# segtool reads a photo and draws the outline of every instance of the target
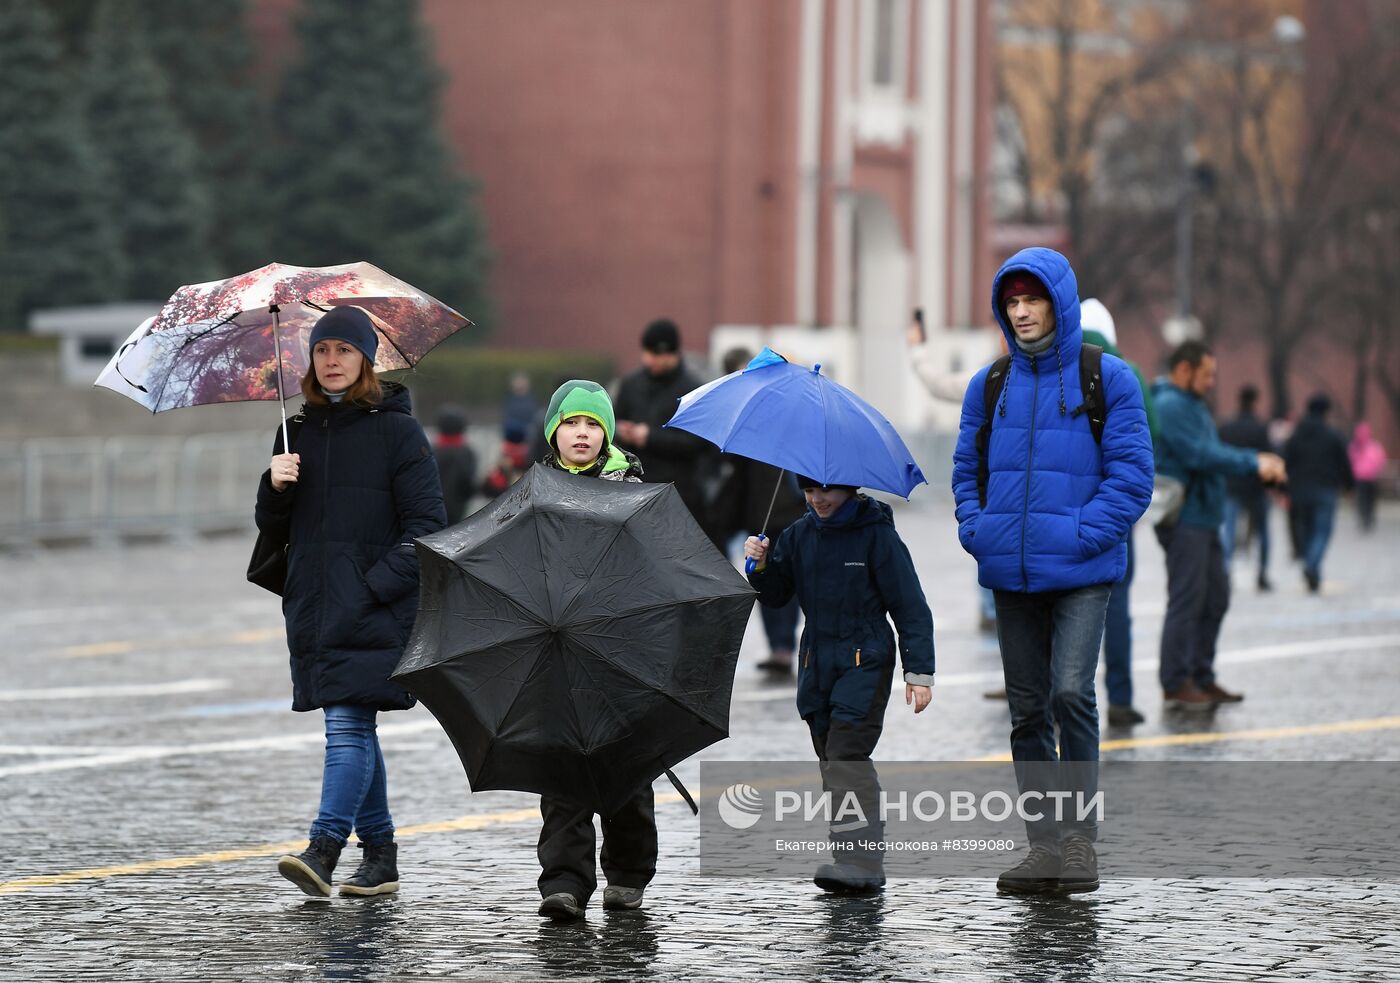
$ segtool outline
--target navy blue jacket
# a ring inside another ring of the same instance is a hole
[[[293,685],[293,710],[303,711],[338,704],[368,705],[383,710],[408,709],[415,701],[408,691],[387,679],[401,657],[415,619],[418,599],[418,565],[412,540],[445,527],[446,517],[437,466],[421,426],[411,415],[409,393],[399,384],[385,382],[382,402],[373,409],[345,403],[303,407],[305,419],[291,449],[300,455],[299,480],[280,493],[273,490],[269,472],[264,473],[258,491],[255,518],[260,531],[287,538],[289,563],[283,601]],[[282,452],[280,428],[274,443],[274,454]]]
[[[1105,352],[1101,364],[1107,415],[1101,444],[1094,440],[1087,413],[1074,414],[1084,400],[1078,372],[1082,334],[1076,280],[1066,258],[1053,250],[1037,247],[1019,251],[1002,266],[993,282],[993,306],[1013,358],[991,427],[985,507],[979,503],[977,433],[986,417],[984,394],[988,367],[979,371],[969,384],[964,401],[952,476],[960,543],[978,562],[980,585],[997,590],[1040,593],[1120,581],[1127,571],[1126,539],[1150,501],[1154,478],[1153,445],[1138,377],[1126,362]],[[999,297],[1003,279],[1015,270],[1033,272],[1050,292],[1056,319],[1053,349],[1032,357],[1019,349]]]
[[[806,618],[799,650],[798,710],[804,719],[827,714],[856,723],[864,719],[882,678],[886,686],[895,661],[895,637],[886,615],[894,619],[907,682],[929,686],[935,669],[932,617],[908,551],[896,531],[889,505],[860,495],[856,514],[843,525],[822,527],[810,511],[783,531],[774,545],[764,569],[748,576],[762,603],[776,608],[786,604],[795,593]]]

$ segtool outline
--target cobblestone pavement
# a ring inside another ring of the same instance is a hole
[[[536,918],[535,797],[512,793],[470,794],[450,743],[423,709],[380,717],[393,809],[400,827],[402,893],[378,899],[308,900],[275,874],[275,858],[301,838],[317,802],[322,741],[319,715],[290,713],[286,658],[275,599],[242,581],[250,537],[183,546],[157,545],[2,557],[0,739],[0,979],[410,980],[415,979],[729,980],[734,979],[1044,980],[1400,980],[1400,884],[1377,880],[1114,879],[1111,828],[1101,843],[1105,883],[1098,893],[1065,900],[1000,898],[985,879],[898,879],[877,899],[830,898],[798,880],[698,877],[697,819],[658,783],[661,865],[642,912],[605,914],[593,907],[585,923],[559,927]],[[1219,662],[1221,681],[1249,698],[1198,722],[1164,719],[1154,672],[1164,584],[1160,549],[1141,530],[1134,600],[1138,698],[1148,723],[1103,733],[1106,758],[1149,760],[1400,760],[1400,509],[1388,507],[1374,536],[1361,538],[1343,513],[1322,596],[1309,596],[1286,556],[1274,559],[1275,594],[1258,595],[1243,564]],[[878,756],[888,760],[965,760],[1005,754],[1009,727],[1005,705],[981,697],[1001,681],[995,646],[977,633],[973,563],[957,547],[948,498],[924,489],[896,514],[936,614],[939,675],[932,708],[917,718],[895,699]],[[730,738],[700,756],[711,759],[803,759],[812,752],[787,687],[762,685],[751,667],[763,650],[755,618],[736,687]],[[696,788],[695,761],[677,770]],[[1392,840],[1356,849],[1395,850]]]

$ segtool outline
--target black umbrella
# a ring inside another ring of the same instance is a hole
[[[672,485],[615,482],[579,477],[537,465],[490,505],[456,526],[416,541],[421,569],[420,603],[414,632],[394,676],[429,708],[455,744],[473,790],[511,789],[561,796],[607,815],[669,767],[728,735],[729,705],[738,653],[753,601],[753,591],[700,529]]]

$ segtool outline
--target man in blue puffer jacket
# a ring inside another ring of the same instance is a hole
[[[978,432],[986,421],[984,394],[990,366],[973,377],[965,395],[952,479],[960,542],[978,561],[980,583],[995,592],[998,635],[1012,721],[1011,748],[1022,793],[1068,788],[1088,799],[1097,791],[1098,728],[1095,675],[1110,588],[1126,574],[1126,538],[1151,499],[1154,453],[1138,378],[1124,361],[1106,353],[1102,358],[1103,395],[1107,410],[1101,441],[1096,441],[1083,406],[1080,370],[1081,327],[1077,282],[1066,258],[1051,248],[1029,248],[1012,256],[996,274],[992,294],[994,312],[1011,352],[1011,363],[993,413],[986,451],[985,502],[979,488]],[[998,889],[1014,893],[1093,891],[1098,885],[1094,822],[1077,820],[1072,807],[1058,823],[1048,800],[1040,820],[1027,819],[1029,857],[998,878]],[[1083,763],[1067,768],[1068,781],[1051,775],[1056,761]]]

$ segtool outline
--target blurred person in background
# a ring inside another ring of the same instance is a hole
[[[500,408],[502,432],[513,429],[523,435],[529,433],[542,409],[533,394],[529,377],[526,373],[517,371],[511,375],[508,390],[504,396]]]
[[[1109,726],[1129,726],[1144,722],[1145,718],[1134,706],[1131,666],[1132,642],[1130,597],[1135,568],[1134,535],[1130,532],[1127,538],[1127,563],[1125,576],[1113,586],[1106,611],[1103,650],[1105,669],[1105,684],[1109,701],[1107,718]],[[1083,343],[1097,345],[1106,353],[1123,359],[1134,374],[1142,394],[1149,432],[1156,436],[1156,415],[1148,384],[1137,366],[1122,355],[1116,344],[1116,326],[1110,311],[1096,297],[1082,301],[1080,314]]]
[[[1369,531],[1374,527],[1375,509],[1379,482],[1384,473],[1387,461],[1384,447],[1373,437],[1370,425],[1364,421],[1356,423],[1353,438],[1348,449],[1355,486],[1355,497],[1359,526],[1364,531]]]
[[[1256,584],[1260,593],[1273,590],[1267,575],[1270,548],[1269,521],[1270,500],[1268,491],[1256,472],[1227,476],[1227,490],[1221,534],[1226,570],[1230,570],[1233,553],[1238,542],[1238,520],[1243,513],[1247,522],[1245,541],[1257,538],[1259,553]],[[1272,453],[1275,447],[1270,438],[1268,426],[1255,414],[1260,391],[1254,385],[1244,385],[1238,392],[1238,414],[1219,428],[1220,439],[1228,445]]]
[[[444,405],[439,411],[437,418],[437,433],[433,442],[433,450],[443,490],[444,502],[449,524],[455,523],[466,517],[468,504],[476,491],[477,471],[477,456],[466,439],[467,418],[464,409],[454,405]]]
[[[1331,539],[1340,492],[1351,489],[1353,478],[1345,437],[1326,422],[1332,401],[1326,394],[1318,393],[1309,399],[1304,416],[1285,445],[1283,455],[1288,474],[1290,500],[1296,513],[1303,556],[1304,579],[1310,593],[1318,593],[1321,585],[1321,565]]]
[[[493,499],[515,483],[530,466],[532,446],[526,442],[526,432],[520,424],[513,422],[505,428],[501,445],[494,465],[482,483],[482,494]]]
[[[641,336],[641,367],[623,378],[613,402],[617,420],[616,444],[645,457],[647,463],[644,481],[651,483],[673,482],[697,522],[704,522],[704,498],[700,465],[710,459],[713,445],[699,437],[677,429],[662,429],[675,413],[680,398],[701,384],[701,380],[684,366],[681,351],[681,335],[675,322],[665,318],[651,321]]]
[[[1221,441],[1205,400],[1217,380],[1217,361],[1211,349],[1200,341],[1184,341],[1168,357],[1168,376],[1153,389],[1159,430],[1154,446],[1157,472],[1184,484],[1184,502],[1173,524],[1159,524],[1154,529],[1166,555],[1168,600],[1161,635],[1159,674],[1166,709],[1207,713],[1220,704],[1241,702],[1244,695],[1223,689],[1216,681],[1214,665],[1218,635],[1230,602],[1230,586],[1220,535],[1228,475],[1256,472],[1263,481],[1282,481],[1286,475],[1283,460],[1273,453],[1229,446]]]

